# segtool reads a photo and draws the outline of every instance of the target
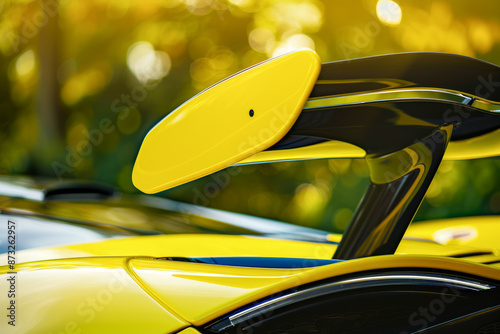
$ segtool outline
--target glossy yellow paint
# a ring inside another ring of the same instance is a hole
[[[236,301],[252,298],[256,295],[267,295],[281,290],[274,290],[273,286],[279,286],[281,282],[297,275],[307,270],[301,269],[290,269],[292,270],[237,267],[199,264],[171,261],[161,261],[145,259],[134,259],[129,262],[132,269],[138,277],[163,304],[177,314],[182,315],[187,321],[199,326],[217,315],[221,315],[233,309]]]
[[[365,157],[366,153],[363,149],[351,144],[339,141],[332,140],[327,142],[312,145],[298,148],[281,150],[263,151],[256,154],[240,162],[239,164],[245,164],[269,162],[277,161],[298,160],[324,159],[327,158],[361,158]]]
[[[106,240],[99,242],[47,248],[30,249],[17,252],[20,259],[25,262],[55,259],[100,256],[116,256],[131,257],[138,256],[161,257],[171,256],[175,257],[220,256],[261,256],[284,257],[316,259],[331,259],[338,245],[334,244],[327,244],[275,239],[266,239],[259,237],[231,235],[211,235],[177,234],[175,235],[158,235]],[[470,247],[465,247],[458,245],[444,245],[434,242],[430,242],[410,240],[402,240],[397,250],[396,254],[417,254],[426,255],[449,256],[460,254],[470,251]],[[327,239],[334,242],[340,242],[341,235],[331,234]],[[405,235],[411,237],[424,238],[423,234],[409,232]],[[475,250],[486,251],[491,248],[479,245]]]
[[[228,235],[157,235],[104,241],[81,245],[24,251],[18,252],[18,258],[24,261],[37,259],[41,261],[19,264],[16,268],[23,283],[18,300],[23,306],[23,313],[28,313],[33,320],[23,322],[23,332],[56,332],[75,327],[93,333],[106,332],[111,326],[121,332],[170,333],[181,330],[192,324],[198,326],[241,306],[279,291],[327,278],[373,270],[396,269],[409,267],[452,271],[500,280],[500,271],[492,267],[458,259],[442,257],[469,251],[467,247],[457,246],[446,246],[426,241],[403,240],[395,255],[379,256],[346,261],[325,266],[302,269],[274,269],[234,267],[152,259],[151,257],[174,256],[261,256],[294,257],[329,259],[335,250],[335,245]],[[5,289],[7,266],[0,267],[0,289]],[[41,260],[43,258],[73,256],[82,258],[52,260]],[[89,297],[98,300],[97,309],[90,304]],[[123,322],[122,319],[134,319],[134,323]],[[332,235],[331,239],[338,239],[338,235]],[[48,314],[59,314],[50,318]],[[409,253],[434,255],[413,255]]]
[[[470,252],[470,248],[457,246],[453,245],[443,245],[438,243],[421,241],[417,240],[403,240],[398,247],[395,254],[431,255],[442,256],[452,256],[461,255]],[[488,249],[483,247],[484,248],[476,248],[475,251],[488,251]]]
[[[433,240],[441,244],[449,246],[457,246],[466,247],[472,249],[482,249],[493,250],[500,254],[500,245],[499,241],[500,229],[500,217],[496,216],[481,216],[477,217],[464,217],[449,219],[435,220],[411,224],[405,235]]]
[[[146,293],[137,284],[125,271],[125,258],[83,258],[52,261],[44,261],[17,265],[17,294],[15,298],[17,309],[15,332],[20,333],[163,333],[175,332],[190,324],[168,312]],[[0,268],[0,290],[8,293],[7,279],[10,275],[6,265]],[[0,321],[0,333],[11,333],[11,328],[6,321]],[[4,297],[0,298],[0,307],[5,311],[10,299]]]
[[[340,158],[363,158],[367,155],[364,150],[352,144],[340,141],[333,140],[326,142],[298,148],[290,149],[267,151],[263,151],[251,156],[236,165],[241,165],[255,163],[263,163],[280,161],[303,160],[319,159]],[[450,142],[442,160],[454,160],[477,159],[495,156],[500,149],[500,129],[475,138]]]
[[[453,141],[449,143],[448,147],[443,159],[446,160],[456,160],[475,159],[498,156],[500,149],[500,130],[496,130],[489,133],[473,138],[457,141]]]
[[[236,74],[220,82],[197,95],[179,107],[160,122],[148,133],[140,149],[133,171],[132,179],[135,186],[143,192],[154,193],[188,182],[230,166],[273,145],[287,133],[297,118],[314,85],[320,70],[320,59],[313,50],[304,49],[273,58]]]
[[[396,250],[396,254],[428,255],[443,256],[451,256],[460,255],[471,251],[470,247],[465,247],[458,245],[449,245],[451,244],[444,245],[433,241],[432,238],[426,238],[424,233],[411,233],[414,231],[408,231]],[[328,234],[328,240],[334,242],[340,242],[342,235],[336,234]],[[492,250],[486,247],[482,247],[480,248],[475,248],[473,252],[482,251],[490,251]],[[481,261],[476,261],[481,263]]]
[[[373,270],[390,270],[409,267],[441,270],[458,271],[466,274],[477,275],[496,280],[500,280],[500,271],[485,265],[477,264],[457,259],[432,256],[398,255],[390,255],[365,258],[347,261],[324,266],[305,269],[270,269],[235,267],[168,261],[160,261],[148,259],[134,259],[130,261],[130,266],[142,282],[149,287],[151,293],[174,312],[183,316],[185,320],[197,326],[202,325],[237,308],[274,293],[305,284],[342,275]]]
[[[260,152],[245,159],[237,165],[256,163],[263,163],[279,161],[302,160],[338,158],[363,158],[367,155],[363,149],[351,144],[339,141],[332,140],[326,142],[298,148],[281,150],[265,151]],[[449,143],[443,159],[446,160],[453,160],[476,159],[490,157],[496,155],[500,150],[500,130],[496,130],[492,132],[475,138],[457,141],[453,141]]]
[[[280,161],[321,159],[336,158],[363,158],[367,155],[363,149],[351,144],[334,140],[326,142],[293,149],[266,151],[260,152],[240,162],[239,164],[262,163]],[[492,132],[475,138],[450,142],[442,160],[453,160],[476,159],[484,158],[494,156],[500,151],[500,130],[496,130]]]
[[[188,327],[190,328],[187,328],[177,333],[180,334],[202,334],[199,331],[192,327]]]
[[[327,259],[332,258],[336,245],[332,244],[312,243],[290,240],[270,239],[258,237],[231,235],[220,235],[206,234],[202,235],[188,234],[177,234],[175,235],[156,235],[135,237],[131,238],[115,239],[91,243],[50,248],[43,248],[20,251],[18,257],[24,261],[38,261],[48,259],[58,259],[76,257],[107,256],[138,256],[161,257],[169,256],[178,257],[217,256],[265,256],[301,258],[320,258]]]

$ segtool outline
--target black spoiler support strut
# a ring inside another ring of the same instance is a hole
[[[452,125],[448,125],[437,130],[423,140],[403,149],[387,155],[379,156],[367,156],[366,160],[369,166],[371,175],[371,182],[350,223],[346,230],[334,256],[337,259],[347,259],[386,254],[394,254],[408,226],[419,207],[443,157],[450,138]]]

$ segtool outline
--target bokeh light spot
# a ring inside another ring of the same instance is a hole
[[[273,32],[268,29],[262,28],[258,28],[251,31],[249,35],[249,43],[252,48],[253,49],[259,52],[266,53],[270,52],[274,48],[275,42],[275,38]]]
[[[327,202],[328,198],[328,194],[322,189],[312,184],[305,183],[298,186],[295,192],[295,195],[292,202],[294,208],[293,212],[294,216],[303,219],[304,223],[309,224],[316,219],[318,215],[322,212]]]
[[[476,50],[481,53],[487,53],[493,47],[494,41],[491,27],[484,22],[480,20],[476,19],[477,20],[471,20],[468,26],[469,38],[470,42],[475,49]]]
[[[209,59],[207,58],[199,58],[192,63],[190,68],[190,72],[192,79],[199,82],[203,82],[211,80],[211,79],[214,75],[214,69],[211,64]]]
[[[212,11],[213,7],[211,6],[216,3],[214,2],[213,4],[211,0],[185,0],[185,2],[187,6],[188,11],[196,15],[204,15],[208,14]]]
[[[229,0],[229,3],[233,4],[240,7],[244,7],[249,5],[252,1],[253,0]]]
[[[402,17],[402,11],[400,6],[396,2],[389,0],[379,0],[376,7],[377,16],[381,22],[389,26],[395,26],[400,24]]]
[[[278,45],[278,47],[273,51],[273,56],[278,56],[286,53],[295,50],[303,48],[308,48],[314,50],[315,46],[314,41],[308,36],[304,34],[294,34]]]
[[[19,76],[24,76],[28,74],[34,69],[35,65],[35,58],[34,53],[32,50],[28,50],[21,54],[17,59],[15,66],[16,71]]]
[[[131,71],[142,84],[146,84],[151,81],[156,81],[161,79],[167,75],[170,70],[171,64],[170,58],[166,52],[159,51],[155,51],[152,45],[148,42],[141,41],[133,44],[129,48],[127,54],[127,65]]]

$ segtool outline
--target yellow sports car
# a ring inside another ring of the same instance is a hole
[[[141,146],[132,175],[134,185],[143,192],[151,194],[186,183],[229,166],[280,161],[328,158],[364,158],[369,165],[371,183],[343,235],[179,202],[148,195],[127,195],[101,184],[86,182],[57,182],[5,176],[0,178],[1,246],[5,265],[0,267],[1,333],[449,333],[500,333],[500,218],[492,216],[458,218],[410,224],[442,159],[471,159],[500,155],[500,67],[465,56],[435,53],[404,53],[321,64],[315,52],[304,49],[271,59],[238,73],[201,92],[168,115],[149,132]]]

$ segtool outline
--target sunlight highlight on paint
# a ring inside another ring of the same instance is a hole
[[[400,24],[402,17],[402,11],[400,6],[395,2],[391,0],[379,0],[377,4],[376,9],[377,15],[380,21],[385,24],[391,26],[395,26]]]

